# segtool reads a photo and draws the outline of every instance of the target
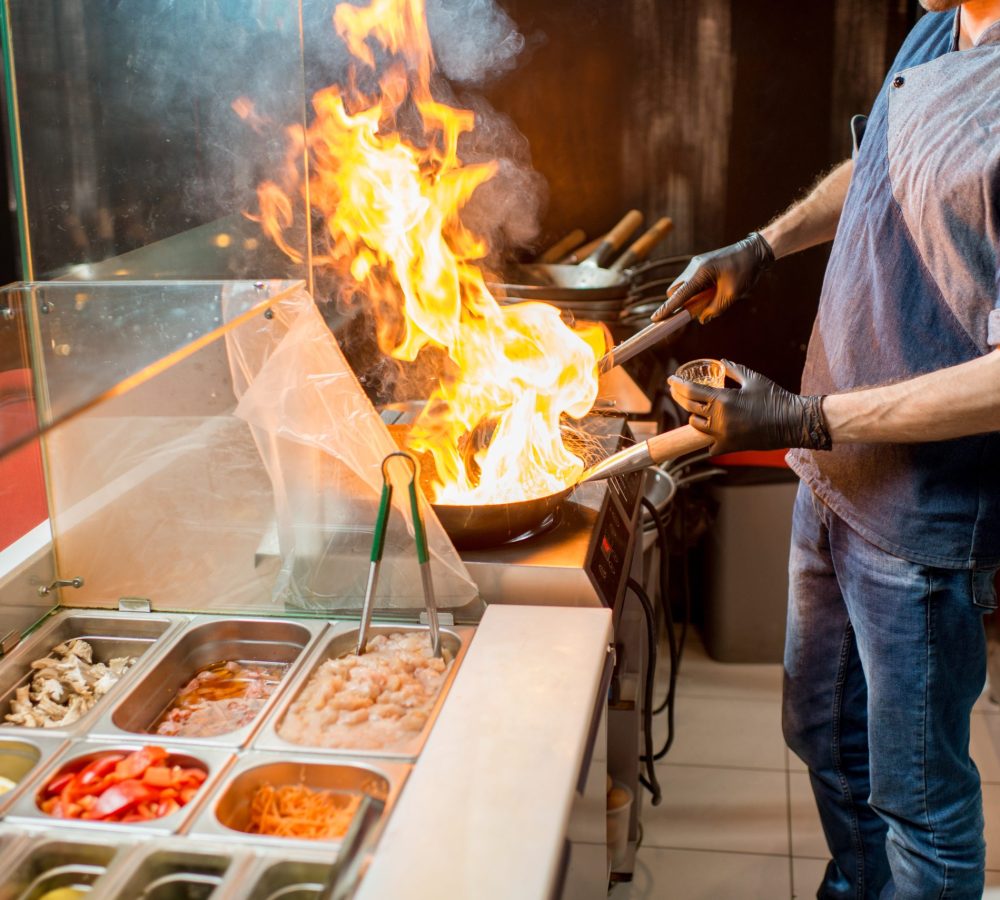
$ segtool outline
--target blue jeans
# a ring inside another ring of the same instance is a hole
[[[783,725],[786,743],[806,764],[832,858],[817,898],[966,898],[979,900],[984,890],[985,850],[981,787],[978,771],[969,755],[970,713],[985,683],[986,649],[982,616],[996,606],[992,570],[946,570],[915,564],[885,553],[854,532],[802,484],[794,509],[790,573],[790,601],[785,657]]]

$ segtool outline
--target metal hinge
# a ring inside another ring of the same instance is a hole
[[[152,612],[151,601],[149,598],[134,597],[120,597],[118,603],[118,609],[123,612],[142,613],[147,613]]]
[[[454,627],[454,616],[452,612],[446,612],[438,610],[438,621],[440,626],[449,627]],[[421,611],[419,621],[421,625],[429,625],[429,619],[426,611]]]
[[[37,592],[39,596],[45,596],[59,588],[81,588],[84,584],[84,579],[79,577],[69,579],[57,579],[47,585],[42,585],[38,587]]]
[[[18,631],[11,631],[4,635],[0,641],[0,655],[7,655],[20,643],[21,635]]]

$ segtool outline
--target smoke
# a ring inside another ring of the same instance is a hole
[[[471,163],[494,159],[498,165],[497,174],[477,190],[463,211],[463,220],[467,226],[487,239],[492,250],[486,265],[496,268],[515,250],[530,246],[540,229],[539,222],[541,210],[547,199],[547,185],[542,176],[533,169],[528,142],[511,119],[496,111],[476,89],[514,69],[526,42],[513,20],[492,0],[427,0],[427,19],[439,72],[460,91],[453,94],[443,85],[437,86],[442,98],[476,113],[476,130],[462,138],[461,153],[464,162]]]
[[[487,80],[508,72],[516,66],[516,58],[525,47],[525,39],[509,16],[491,0],[428,0],[426,9],[428,25],[440,70],[451,82],[468,85],[481,85]]]
[[[462,137],[460,148],[461,157],[467,164],[495,160],[498,167],[496,175],[477,189],[463,210],[462,218],[466,226],[487,239],[492,250],[487,266],[500,267],[506,257],[516,249],[529,246],[538,233],[541,209],[549,194],[545,179],[533,169],[528,141],[509,118],[493,109],[482,96],[463,94],[456,100],[460,105],[476,112],[476,131]]]

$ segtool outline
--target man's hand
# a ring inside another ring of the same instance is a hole
[[[832,445],[822,410],[822,397],[793,395],[765,377],[745,367],[723,360],[728,377],[739,383],[739,389],[714,388],[681,380],[672,375],[669,380],[671,393],[675,401],[690,413],[689,424],[715,440],[710,451],[715,455],[744,450],[765,450],[798,447],[828,451]]]
[[[761,275],[774,261],[774,255],[768,242],[757,232],[752,232],[748,237],[734,244],[712,252],[693,257],[684,271],[671,285],[666,293],[668,298],[652,316],[652,321],[657,322],[669,316],[697,296],[713,292],[714,296],[697,317],[704,324],[722,313],[738,299],[751,291]]]

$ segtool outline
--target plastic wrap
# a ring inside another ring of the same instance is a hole
[[[303,290],[276,305],[273,319],[226,334],[234,390],[239,400],[235,415],[249,424],[273,488],[281,566],[274,595],[290,606],[312,611],[359,609],[363,602],[382,480],[381,463],[397,447],[354,375],[310,296]],[[414,614],[424,606],[410,511],[404,484],[397,484],[394,493],[375,607]],[[442,609],[478,604],[476,587],[427,500],[421,495],[437,601]]]

